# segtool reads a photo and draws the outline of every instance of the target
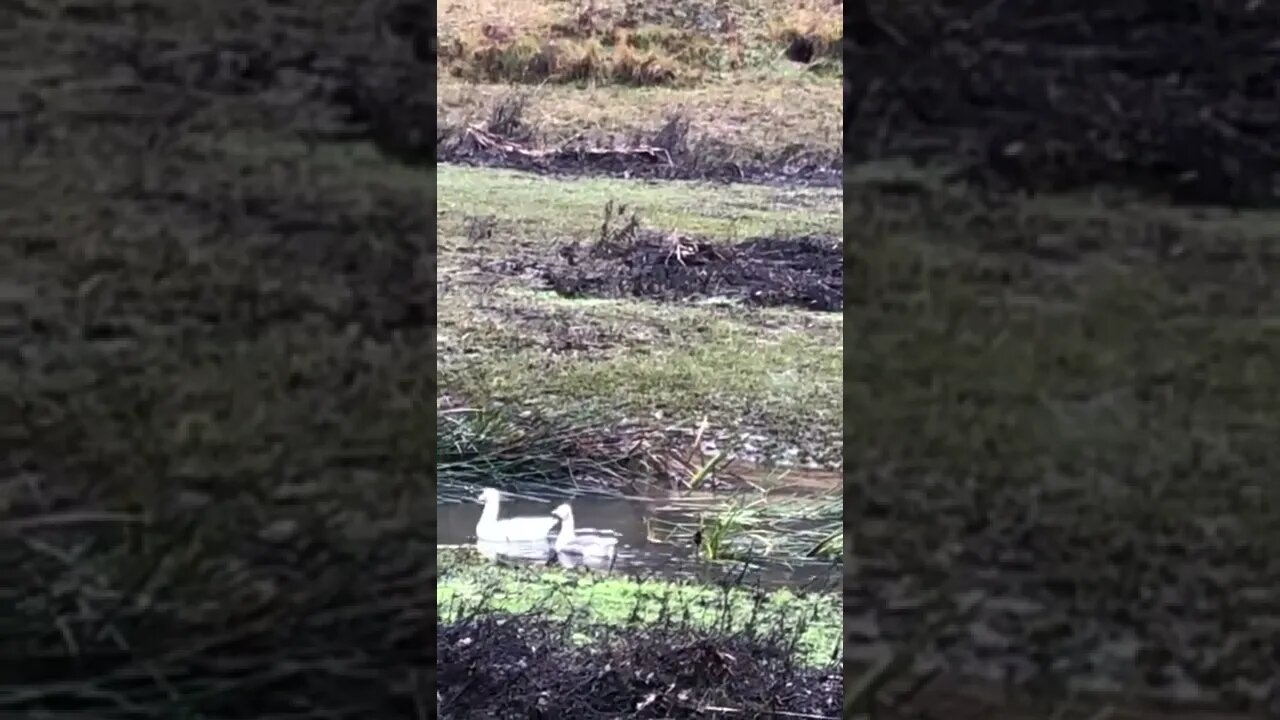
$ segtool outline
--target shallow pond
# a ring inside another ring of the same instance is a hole
[[[697,523],[697,512],[689,507],[689,503],[673,497],[608,497],[596,495],[557,496],[547,500],[535,500],[504,492],[499,516],[547,515],[559,503],[571,500],[578,528],[599,528],[613,530],[620,535],[617,556],[611,561],[587,561],[592,569],[629,575],[652,576],[713,582],[730,580],[744,584],[807,590],[835,591],[842,583],[842,567],[839,560],[797,559],[759,559],[748,562],[727,560],[712,563],[700,558],[693,544],[672,545],[652,539],[648,522]],[[472,499],[479,491],[456,489],[437,499],[438,543],[442,546],[476,545],[475,528],[483,507]],[[542,547],[490,546],[486,543],[479,546],[481,553],[504,561],[535,564],[569,564],[568,559],[548,557]]]

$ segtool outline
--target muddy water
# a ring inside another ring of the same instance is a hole
[[[504,494],[500,512],[502,517],[548,514],[558,503],[571,499],[578,528],[606,528],[620,534],[617,557],[612,563],[588,562],[593,569],[623,574],[717,582],[727,580],[768,587],[788,587],[799,590],[835,590],[842,585],[842,567],[829,561],[798,561],[753,563],[749,565],[739,562],[709,563],[698,559],[694,547],[676,546],[650,541],[645,518],[661,519],[670,522],[696,522],[696,517],[686,512],[669,509],[665,498],[617,498],[580,495],[572,498],[558,498],[551,502],[535,501]],[[441,498],[437,505],[438,543],[444,545],[476,545],[475,528],[482,508],[479,503]],[[485,554],[497,553],[503,560],[536,564],[562,564],[567,561],[545,555],[536,547],[490,547],[482,544],[478,549]]]

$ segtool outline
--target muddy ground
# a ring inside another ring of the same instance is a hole
[[[786,307],[837,313],[844,307],[844,252],[841,238],[825,236],[790,236],[758,237],[729,242],[672,231],[661,232],[644,227],[638,215],[612,202],[606,204],[603,223],[596,237],[564,244],[555,250],[555,257],[512,252],[505,258],[480,262],[480,271],[523,280],[531,287],[549,289],[566,298],[625,298],[675,302],[720,299],[758,307]],[[493,218],[472,218],[467,227],[469,242],[482,243],[494,237],[496,222]]]
[[[960,164],[959,177],[998,189],[1067,190],[1105,184],[1136,187],[1182,202],[1274,207],[1280,200],[1280,89],[1274,81],[1280,66],[1274,43],[1280,8],[1273,3],[1224,3],[1213,0],[1134,0],[1085,6],[1064,0],[1034,5],[966,0],[944,3],[871,1],[846,4],[845,87],[845,147],[850,160],[898,156]]]
[[[950,485],[933,491],[946,494],[948,502],[917,501],[913,513],[899,497],[917,489],[874,487],[858,505],[860,520],[856,543],[869,549],[865,555],[847,559],[845,630],[849,657],[856,662],[870,663],[891,647],[916,645],[916,666],[898,681],[951,669],[1030,696],[1065,697],[1071,690],[1104,694],[1133,692],[1171,707],[1221,707],[1280,715],[1280,606],[1276,594],[1280,563],[1266,548],[1237,533],[1227,524],[1208,521],[1188,526],[1171,520],[1153,527],[1125,527],[1122,521],[1100,519],[1095,501],[1086,498],[1075,505],[1059,500],[1041,512],[1013,502],[986,507],[980,491]]]
[[[741,150],[708,137],[690,142],[688,123],[679,118],[669,120],[650,136],[623,138],[596,137],[564,145],[549,144],[532,134],[510,129],[500,102],[482,127],[441,127],[438,132],[440,139],[435,149],[440,161],[479,166],[503,167],[560,176],[600,175],[655,180],[693,180],[727,182],[747,182],[781,186],[836,187],[843,176],[840,158],[820,148],[808,148],[782,156],[742,157]]]
[[[566,298],[625,298],[672,302],[723,300],[761,307],[787,307],[838,313],[843,307],[843,251],[840,239],[817,237],[776,237],[754,238],[731,244],[679,234],[637,230],[613,241],[563,245],[556,257],[510,258],[482,263],[482,271],[527,279],[531,287],[545,287]]]
[[[544,717],[604,718],[609,717],[666,718],[733,716],[764,716],[777,712],[822,717],[839,717],[842,685],[840,676],[824,670],[799,667],[790,656],[789,638],[781,636],[729,636],[683,627],[678,619],[648,628],[633,628],[623,631],[527,615],[512,618],[483,613],[438,626],[441,667],[438,676],[441,718]],[[592,637],[591,645],[568,641],[570,637]]]
[[[647,233],[612,244],[597,244],[583,252],[574,246],[562,249],[564,264],[548,270],[547,279],[556,292],[567,297],[624,297],[669,300],[685,300],[699,298],[727,298],[762,307],[789,306],[836,313],[843,308],[843,249],[838,238],[756,238],[729,245],[673,234]]]

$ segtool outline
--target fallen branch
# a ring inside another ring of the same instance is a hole
[[[608,160],[627,161],[638,160],[670,166],[674,164],[669,152],[665,148],[649,145],[602,147],[589,146],[585,147],[534,149],[523,145],[486,130],[477,125],[469,125],[465,131],[465,138],[482,151],[504,154],[509,159],[516,157],[532,161],[545,161],[570,159],[596,161]]]

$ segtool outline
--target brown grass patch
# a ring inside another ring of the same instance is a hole
[[[604,85],[584,89],[566,86],[547,86],[535,90],[524,118],[535,125],[540,141],[554,145],[566,143],[581,135],[624,138],[651,137],[667,116],[688,117],[692,134],[739,148],[747,155],[777,156],[792,146],[829,148],[832,154],[840,154],[842,106],[841,97],[834,89],[798,74],[792,78],[772,78],[770,83],[754,77],[737,77],[730,81],[695,87],[658,87],[628,88]],[[459,127],[487,121],[493,109],[512,89],[502,84],[468,84],[446,79],[437,88],[437,113],[440,124]]]
[[[597,37],[545,39],[531,34],[511,35],[496,27],[489,27],[478,36],[467,38],[456,36],[440,47],[440,60],[456,78],[478,82],[537,83],[547,81],[557,83],[581,82],[647,86],[671,84],[681,78],[692,79],[692,71],[661,51],[640,49],[624,40],[613,45]]]
[[[834,54],[841,35],[841,16],[829,9],[775,2],[747,9],[700,4],[700,0],[648,3],[632,1],[522,2],[499,6],[488,0],[473,6],[452,0],[440,8],[440,63],[446,74],[472,82],[541,83],[608,83],[626,85],[693,85],[713,73],[730,72],[775,60],[779,50],[809,43],[819,57]]]
[[[438,30],[441,37],[462,33],[466,34],[476,31],[485,26],[508,26],[521,32],[535,33],[550,27],[565,17],[569,3],[541,0],[534,2],[527,0],[441,0],[438,4]]]
[[[771,40],[786,47],[786,54],[789,59],[806,64],[825,59],[829,60],[840,58],[843,29],[842,5],[833,5],[828,2],[819,3],[801,0],[792,11],[772,24],[770,34]]]

